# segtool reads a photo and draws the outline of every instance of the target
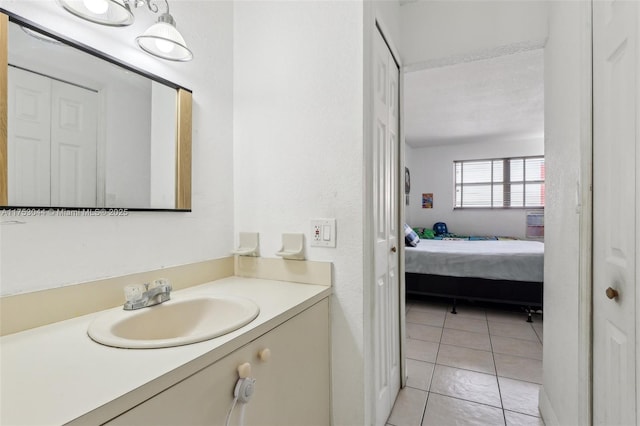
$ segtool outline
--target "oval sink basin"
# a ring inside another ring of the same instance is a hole
[[[229,333],[253,321],[259,313],[259,307],[251,300],[229,296],[193,296],[195,297],[175,298],[158,305],[131,311],[122,310],[110,312],[97,318],[89,325],[88,334],[94,341],[105,345],[122,348],[160,348],[184,345],[203,341]]]

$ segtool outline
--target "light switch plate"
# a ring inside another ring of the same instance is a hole
[[[310,245],[313,247],[336,247],[336,219],[311,219],[310,240]]]

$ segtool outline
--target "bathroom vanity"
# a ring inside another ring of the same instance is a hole
[[[230,425],[239,425],[240,411],[245,409],[245,425],[330,425],[328,391],[329,385],[327,331],[328,303],[326,298],[276,328],[218,361],[116,418],[108,425],[204,425],[223,424],[232,403],[231,395],[238,377],[235,367],[249,361],[252,366],[251,377],[256,379],[255,392],[244,408],[240,402],[234,408]]]
[[[0,339],[1,385],[0,424],[15,425],[76,424],[150,425],[223,425],[234,400],[233,393],[238,376],[237,367],[245,363],[251,363],[251,375],[256,381],[250,402],[236,404],[228,425],[330,425],[329,319],[329,296],[332,289],[328,286],[249,278],[231,277],[174,292],[183,296],[222,295],[249,298],[259,305],[260,313],[252,322],[233,332],[200,343],[157,349],[124,349],[100,345],[87,336],[87,326],[104,311],[5,336]]]

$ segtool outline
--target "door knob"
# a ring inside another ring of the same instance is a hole
[[[396,253],[397,251],[397,250],[396,246],[392,246],[391,248],[391,252]]]
[[[609,299],[613,299],[617,298],[619,294],[617,290],[616,290],[611,287],[610,287],[606,289],[606,295]]]

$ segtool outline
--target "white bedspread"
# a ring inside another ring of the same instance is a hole
[[[421,240],[417,247],[406,247],[405,258],[405,272],[451,276],[538,282],[543,282],[543,269],[544,247],[543,242],[518,240],[511,241],[503,240],[476,241],[462,240]]]

